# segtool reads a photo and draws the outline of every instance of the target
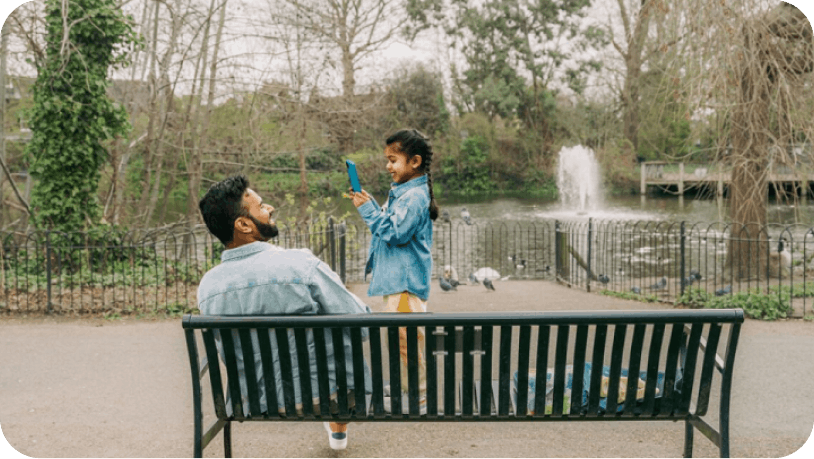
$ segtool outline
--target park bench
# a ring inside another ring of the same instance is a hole
[[[276,421],[392,422],[637,421],[685,421],[684,456],[692,456],[694,428],[710,439],[719,449],[721,457],[729,457],[729,414],[733,364],[743,315],[740,309],[723,310],[599,311],[427,314],[371,314],[365,315],[232,317],[187,315],[182,319],[190,359],[194,409],[194,455],[199,458],[207,444],[223,429],[225,456],[231,457],[231,422]],[[319,400],[313,408],[307,403],[295,410],[291,353],[297,353],[302,394],[312,394],[306,335],[313,328]],[[349,329],[353,351],[352,360],[346,363],[344,353],[336,352],[337,384],[336,408],[329,410],[329,381],[324,357],[326,336],[339,344],[344,328]],[[270,407],[278,407],[269,336],[276,337],[280,359],[285,409],[261,411],[256,376],[262,373]],[[418,328],[425,328],[427,403],[425,414],[419,409],[418,378]],[[399,327],[406,327],[409,390],[403,402],[400,389]],[[202,384],[208,370],[216,420],[203,431]],[[718,397],[718,430],[701,417],[708,414],[715,370],[720,373]],[[241,341],[247,382],[241,393],[234,349],[235,340]],[[263,366],[255,368],[251,335],[257,331]],[[368,364],[372,378],[372,394],[365,394],[362,366]],[[355,388],[348,394],[345,365],[353,367]],[[224,355],[218,365],[217,336],[222,338]],[[384,408],[388,375],[391,396],[389,410]],[[286,338],[292,329],[297,349],[291,349]],[[205,349],[205,358],[200,360],[198,350],[201,341]],[[349,407],[349,398],[355,399],[357,406]],[[718,355],[718,347],[725,348],[723,356]]]

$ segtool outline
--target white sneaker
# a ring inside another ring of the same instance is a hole
[[[328,433],[329,439],[329,443],[330,447],[334,450],[342,450],[346,449],[347,445],[347,432],[333,432],[329,422],[324,422],[324,428]]]

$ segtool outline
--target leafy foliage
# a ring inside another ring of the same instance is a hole
[[[756,288],[730,295],[716,296],[703,289],[697,288],[688,290],[676,300],[676,304],[694,308],[710,308],[715,309],[742,308],[746,316],[754,319],[773,320],[788,317],[793,311],[791,304],[791,289],[787,286],[771,287],[766,291]]]
[[[486,140],[479,136],[471,136],[463,140],[458,158],[447,156],[443,157],[441,163],[441,174],[437,180],[447,189],[453,190],[460,194],[467,195],[485,193],[490,193],[496,191],[496,185],[492,178],[487,164],[489,156],[489,146]]]
[[[33,90],[34,100],[30,121],[33,136],[25,151],[31,160],[31,173],[37,180],[31,199],[35,226],[55,228],[64,231],[79,231],[98,220],[97,189],[102,165],[107,157],[106,142],[129,131],[129,122],[125,109],[106,97],[108,67],[127,66],[129,56],[123,50],[139,44],[130,19],[124,15],[113,0],[72,0],[68,2],[48,0],[46,4],[46,58],[38,64],[38,76]]]

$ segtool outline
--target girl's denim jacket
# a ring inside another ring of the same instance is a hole
[[[369,296],[383,296],[407,291],[426,301],[429,296],[432,265],[432,222],[429,215],[430,198],[426,174],[402,184],[392,184],[387,203],[381,207],[373,200],[366,202],[357,209],[373,234],[365,274],[373,273],[368,293]]]

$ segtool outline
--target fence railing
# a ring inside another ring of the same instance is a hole
[[[814,297],[814,229],[797,225],[756,227],[678,222],[648,222],[586,220],[579,222],[552,221],[473,224],[467,225],[460,221],[434,223],[433,278],[454,277],[466,283],[470,273],[487,272],[502,279],[550,279],[590,291],[606,290],[637,299],[692,302],[706,295],[710,298],[744,295],[766,295],[807,315]],[[203,226],[134,232],[63,233],[47,231],[24,234],[0,232],[0,311],[100,312],[104,311],[139,312],[159,311],[180,312],[195,308],[198,282],[205,272],[219,262],[223,247]],[[309,225],[281,227],[278,237],[272,242],[286,248],[307,248],[331,266],[346,283],[363,282],[371,235],[363,222],[336,222],[330,219]]]

